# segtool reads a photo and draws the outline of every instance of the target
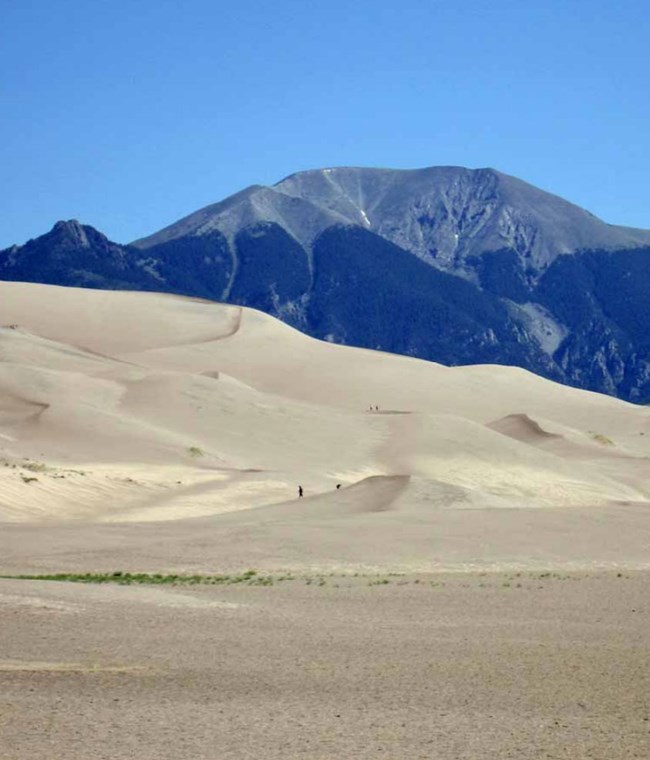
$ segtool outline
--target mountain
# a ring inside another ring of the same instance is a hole
[[[650,401],[650,341],[646,315],[650,297],[650,231],[609,225],[571,203],[494,170],[438,167],[409,171],[345,168],[295,173],[272,187],[254,186],[199,211],[150,236],[126,246],[116,245],[92,228],[74,221],[60,222],[46,235],[0,253],[0,279],[115,289],[153,290],[196,296],[258,308],[317,338],[429,359],[448,364],[492,363],[517,365],[557,381],[643,403]]]
[[[558,255],[588,249],[621,249],[650,244],[650,231],[609,225],[577,206],[515,178],[490,169],[473,170],[457,167],[434,167],[420,170],[337,168],[301,172],[288,177],[272,187],[253,186],[219,203],[204,208],[151,236],[134,242],[135,246],[145,249],[180,238],[200,236],[218,229],[231,243],[240,230],[262,223],[275,223],[292,236],[304,249],[309,250],[322,232],[334,225],[359,225],[444,270],[472,272],[473,266],[466,261],[487,252],[511,249],[535,274],[549,265]]]

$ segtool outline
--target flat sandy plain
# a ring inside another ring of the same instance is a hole
[[[111,293],[0,282],[0,575],[126,571],[130,572],[237,575],[254,568],[252,581],[214,585],[101,585],[0,578],[0,759],[9,760],[316,758],[650,758],[650,410],[550,383],[521,370],[492,366],[449,368],[402,357],[316,342],[256,311],[153,294]]]

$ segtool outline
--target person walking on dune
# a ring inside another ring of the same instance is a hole
[[[300,484],[298,487],[298,494],[299,498],[302,498],[303,496],[303,488]]]

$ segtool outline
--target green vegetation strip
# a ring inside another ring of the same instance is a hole
[[[230,575],[194,575],[131,573],[120,571],[116,571],[109,573],[66,573],[23,575],[0,576],[6,578],[25,580],[39,580],[99,584],[111,583],[123,585],[213,585],[245,583],[249,585],[271,585],[274,579],[270,576],[258,575],[256,570],[248,570],[240,574]]]
[[[405,577],[404,573],[364,573],[294,574],[289,571],[283,574],[266,574],[250,569],[240,573],[230,574],[199,574],[189,575],[177,574],[113,572],[0,575],[0,579],[50,581],[96,584],[190,586],[201,585],[227,585],[240,584],[252,586],[269,586],[286,581],[303,581],[306,585],[323,586],[331,584],[336,588],[362,582],[369,586],[386,586],[393,582],[399,586],[414,584],[438,589],[452,584],[468,589],[478,580],[478,588],[543,588],[539,581],[577,581],[585,577],[578,574],[565,574],[548,571],[519,572],[507,574],[480,572],[477,577],[467,577],[462,573],[454,580],[453,574],[445,579],[429,576],[422,578]],[[629,578],[629,576],[617,571],[616,578]]]

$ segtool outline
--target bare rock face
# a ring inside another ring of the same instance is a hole
[[[54,237],[58,237],[59,245],[66,245],[72,247],[87,248],[91,247],[86,231],[83,226],[75,219],[67,221],[60,221],[55,224],[51,233]]]

